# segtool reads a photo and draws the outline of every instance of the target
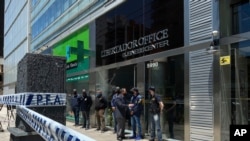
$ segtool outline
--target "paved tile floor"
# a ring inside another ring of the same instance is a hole
[[[72,122],[67,122],[66,125],[68,127],[89,137],[95,139],[97,141],[116,141],[116,135],[115,133],[114,135],[112,130],[101,133],[100,131],[96,131],[96,128],[92,128],[88,130],[83,129],[79,126],[74,126]],[[10,122],[8,119],[7,110],[4,106],[0,112],[0,120],[2,124],[4,131],[5,132],[0,132],[0,141],[9,141],[10,139],[10,134],[7,129],[8,125],[11,127],[14,127],[14,123],[15,125],[13,118],[11,118]],[[136,141],[133,139],[126,139],[123,141]],[[143,139],[140,141],[147,141],[147,139]],[[128,134],[127,136],[129,136]]]

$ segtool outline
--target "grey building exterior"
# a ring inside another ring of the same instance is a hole
[[[94,99],[96,90],[101,89],[108,100],[110,100],[113,88],[117,86],[123,87],[129,90],[133,87],[137,87],[144,98],[144,110],[141,118],[143,122],[143,131],[147,136],[150,131],[148,115],[150,114],[148,110],[149,102],[148,87],[152,85],[156,86],[156,91],[162,98],[166,108],[161,118],[164,138],[169,138],[169,130],[173,129],[175,140],[194,140],[224,141],[229,140],[229,128],[231,124],[249,124],[249,79],[249,40],[250,6],[248,1],[242,0],[189,0],[171,0],[167,1],[155,0],[141,0],[135,1],[129,0],[125,1],[121,0],[112,1],[104,0],[97,1],[65,0],[58,5],[58,0],[46,1],[40,1],[32,0],[30,14],[30,42],[28,46],[30,52],[66,57],[67,62],[66,79],[66,89],[69,94],[76,88],[79,94],[85,88]],[[107,125],[112,126],[111,114],[107,109],[106,118]],[[167,110],[174,105],[174,110]]]

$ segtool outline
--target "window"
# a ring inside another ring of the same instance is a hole
[[[250,31],[250,25],[249,27],[250,21],[250,3],[248,2],[241,2],[243,3],[239,3],[232,6],[232,15],[233,19],[232,17],[233,23],[232,22],[233,29],[233,34],[243,33],[249,31]]]

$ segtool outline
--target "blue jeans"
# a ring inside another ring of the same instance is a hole
[[[158,141],[162,141],[162,133],[160,123],[160,115],[159,113],[157,114],[152,114],[150,115],[151,125],[151,139],[155,139],[155,129],[157,132]]]
[[[138,136],[142,137],[142,131],[141,127],[140,116],[134,115],[131,117],[131,124],[133,132],[133,136],[136,137],[136,126],[138,129],[137,137]]]
[[[75,121],[75,125],[78,125],[79,123],[79,108],[78,107],[74,107],[72,110],[74,115]]]

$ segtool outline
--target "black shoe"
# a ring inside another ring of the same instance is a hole
[[[108,130],[105,129],[101,130],[101,133],[103,133],[107,131]]]
[[[101,128],[97,128],[96,131],[99,131],[100,129]]]
[[[149,141],[154,141],[154,139],[150,139]]]

